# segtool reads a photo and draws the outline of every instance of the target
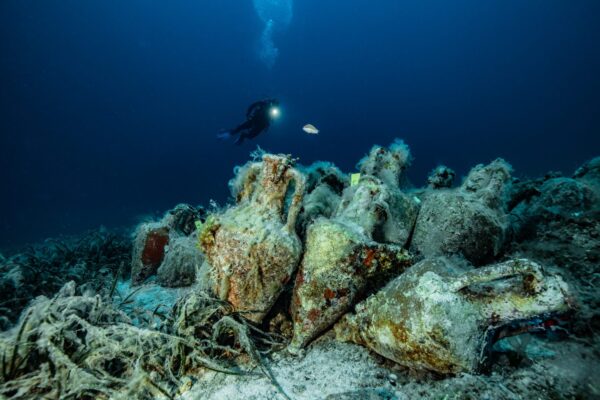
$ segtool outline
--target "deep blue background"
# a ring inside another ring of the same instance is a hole
[[[292,24],[275,38],[281,56],[270,72],[255,55],[262,26],[250,0],[193,0],[180,1],[136,0],[1,0],[0,9],[0,248],[102,225],[119,226],[134,223],[139,216],[165,210],[179,202],[206,203],[211,198],[224,202],[233,166],[244,162],[255,143],[238,148],[214,140],[215,132],[241,122],[247,104],[266,95],[278,96],[284,104],[283,117],[271,131],[255,141],[268,151],[292,153],[306,163],[319,159],[332,160],[348,172],[373,143],[385,144],[400,136],[410,145],[416,160],[410,172],[414,184],[422,184],[429,170],[442,161],[464,175],[472,165],[501,156],[513,164],[518,175],[536,175],[552,169],[569,173],[587,159],[600,153],[600,1],[500,0],[493,1],[295,0]],[[305,135],[299,128],[310,121],[323,131],[318,137]]]

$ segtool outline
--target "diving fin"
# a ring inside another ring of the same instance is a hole
[[[227,140],[231,138],[233,136],[231,132],[229,131],[221,131],[217,136],[218,139],[221,140]]]

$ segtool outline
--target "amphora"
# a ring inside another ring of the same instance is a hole
[[[237,196],[237,205],[220,214],[210,216],[205,223],[199,236],[200,244],[211,267],[212,289],[218,297],[231,303],[237,311],[242,312],[251,321],[260,322],[276,300],[298,265],[302,252],[301,242],[295,232],[295,225],[304,193],[305,177],[293,167],[293,161],[289,156],[265,154],[260,162],[251,163],[241,171],[241,186]],[[286,194],[292,182],[294,191],[288,206],[286,206]]]
[[[494,265],[464,272],[453,266],[443,259],[427,259],[417,264],[395,279],[376,294],[356,306],[355,314],[345,316],[334,328],[338,339],[365,345],[381,355],[411,369],[420,370],[430,370],[446,374],[477,370],[489,350],[498,330],[513,325],[521,327],[513,331],[522,332],[529,321],[568,311],[570,307],[570,299],[565,282],[559,276],[543,275],[540,265],[525,259],[517,259]]]
[[[367,287],[386,275],[396,275],[411,265],[412,258],[401,246],[376,242],[373,237],[389,217],[389,203],[391,196],[387,187],[380,179],[370,176],[363,176],[358,186],[346,189],[344,197],[334,215],[331,219],[319,218],[308,227],[305,246],[305,254],[296,278],[291,307],[294,326],[294,335],[288,350],[293,353],[297,352],[320,333],[334,324],[357,300]]]

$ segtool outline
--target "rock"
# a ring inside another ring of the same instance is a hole
[[[586,182],[592,186],[596,186],[600,185],[600,157],[596,157],[587,162],[576,170],[572,178]]]
[[[513,195],[512,223],[513,231],[512,252],[563,268],[570,283],[581,287],[577,292],[579,308],[572,326],[575,333],[581,336],[591,335],[600,325],[600,305],[595,296],[596,291],[595,283],[600,263],[600,176],[598,172],[599,157],[585,164],[576,171],[573,178],[564,177],[557,175],[548,175],[543,179],[521,182],[517,186],[535,194],[528,197],[519,196],[519,192]]]
[[[529,212],[533,214],[541,215],[545,214],[545,218],[554,218],[551,216],[561,216],[566,218],[574,216],[578,213],[582,213],[591,209],[596,200],[593,191],[587,184],[577,180],[568,178],[557,178],[546,181],[540,188],[540,195],[530,208]]]
[[[594,181],[583,179],[576,179],[561,177],[556,177],[530,186],[535,190],[536,195],[521,201],[515,205],[512,212],[513,218],[514,243],[513,248],[521,250],[525,249],[538,257],[546,259],[551,258],[553,262],[559,265],[563,265],[579,274],[585,271],[593,271],[595,265],[600,258],[600,244],[597,239],[600,235],[600,199],[595,192]]]

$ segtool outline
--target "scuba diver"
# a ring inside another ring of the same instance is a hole
[[[231,130],[220,133],[217,137],[220,139],[225,140],[239,134],[234,143],[240,145],[245,139],[253,139],[270,127],[271,122],[277,118],[280,114],[279,105],[279,101],[275,99],[269,98],[263,100],[257,101],[251,104],[248,108],[246,114],[246,121]]]

